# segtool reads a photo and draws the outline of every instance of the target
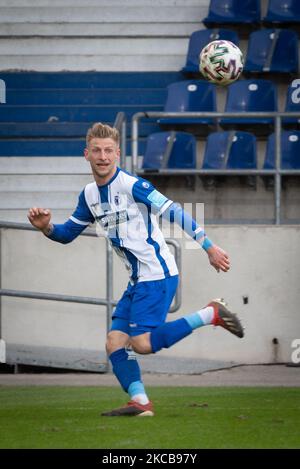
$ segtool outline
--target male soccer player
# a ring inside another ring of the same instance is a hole
[[[119,168],[117,164],[120,153],[119,144],[119,135],[116,129],[101,123],[95,123],[87,132],[84,156],[90,164],[95,181],[88,184],[80,194],[77,207],[71,217],[63,224],[52,224],[50,210],[36,207],[29,210],[28,217],[33,226],[40,229],[49,239],[66,244],[72,241],[91,223],[95,222],[100,225],[115,250],[123,259],[130,273],[130,280],[127,288],[113,312],[112,325],[107,338],[106,347],[113,371],[125,392],[129,393],[130,399],[127,405],[101,414],[105,416],[154,416],[153,404],[148,398],[142,381],[140,369],[135,354],[129,353],[129,347],[139,354],[155,353],[164,348],[170,347],[200,327],[207,325],[221,326],[238,337],[243,337],[243,329],[238,318],[228,310],[222,300],[214,300],[202,309],[171,322],[165,322],[167,314],[175,294],[178,282],[178,270],[173,256],[169,250],[157,221],[158,216],[166,217],[171,223],[176,222],[206,251],[210,264],[218,271],[228,272],[230,265],[228,256],[222,249],[211,242],[202,229],[181,207],[156,190],[151,183]]]

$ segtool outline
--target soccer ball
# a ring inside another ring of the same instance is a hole
[[[200,54],[199,69],[205,79],[213,83],[224,85],[230,84],[237,80],[241,74],[243,69],[243,55],[240,49],[232,42],[225,40],[215,40],[206,45],[202,50]]]

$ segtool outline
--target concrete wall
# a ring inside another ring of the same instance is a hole
[[[267,226],[211,226],[206,229],[210,237],[230,253],[232,266],[228,274],[218,274],[209,266],[204,252],[189,248],[191,243],[182,238],[183,260],[182,280],[183,303],[179,312],[169,315],[169,321],[198,309],[214,298],[223,297],[228,301],[233,311],[238,313],[245,327],[246,337],[241,341],[220,328],[204,327],[170,349],[161,352],[165,357],[190,358],[202,360],[216,360],[224,362],[259,363],[270,363],[276,361],[290,362],[292,340],[300,337],[300,318],[299,314],[300,294],[299,284],[300,226],[271,227]],[[9,230],[1,230],[2,271],[2,287],[6,288],[99,297],[105,297],[105,264],[104,241],[100,239],[81,237],[69,245],[65,246],[49,241],[39,233]],[[72,348],[86,350],[99,350],[104,352],[105,330],[105,309],[101,307],[2,297],[2,336],[7,342],[27,346]],[[127,283],[127,274],[117,257],[114,261],[114,297],[119,298]],[[277,348],[272,342],[275,338],[279,342]]]

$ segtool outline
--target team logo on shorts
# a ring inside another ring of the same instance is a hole
[[[142,186],[147,189],[148,188],[151,186],[146,182],[144,182],[143,181]]]

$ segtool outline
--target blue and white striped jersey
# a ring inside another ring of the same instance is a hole
[[[60,241],[60,231],[59,227],[64,226],[64,238],[66,234],[66,228],[70,231],[70,236],[73,240],[80,232],[92,222],[96,221],[98,226],[109,239],[115,251],[123,260],[130,274],[131,282],[157,280],[179,274],[174,258],[167,245],[163,235],[158,225],[157,216],[163,213],[173,202],[157,191],[151,183],[139,177],[130,174],[118,168],[116,173],[106,185],[99,186],[94,182],[87,185],[80,195],[77,208],[65,225],[54,225],[53,231],[49,236],[52,240]]]
[[[69,219],[63,224],[54,224],[52,230],[47,236],[52,240],[66,244],[73,240],[91,223],[97,222],[97,231],[100,230],[110,241],[117,254],[121,256],[130,274],[131,282],[135,283],[143,281],[158,280],[179,274],[174,258],[167,245],[158,224],[157,218],[161,215],[172,223],[176,222],[186,233],[207,251],[213,244],[206,235],[203,229],[188,213],[183,210],[179,204],[173,202],[156,190],[150,182],[117,168],[116,173],[106,185],[98,186],[95,182],[88,184],[80,194],[77,208]]]

